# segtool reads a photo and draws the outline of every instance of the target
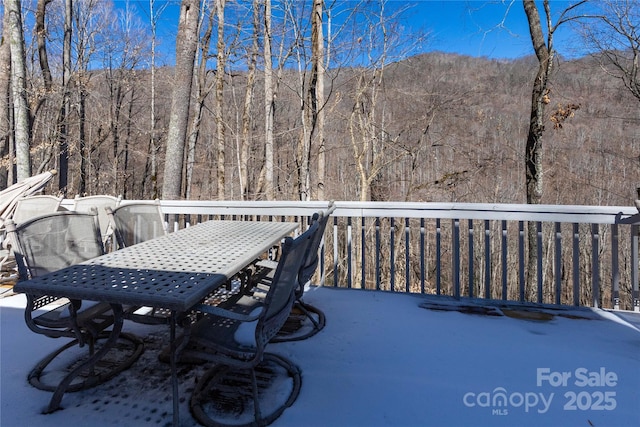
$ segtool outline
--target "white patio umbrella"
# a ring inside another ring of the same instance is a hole
[[[50,180],[57,174],[57,170],[50,170],[25,179],[8,187],[0,192],[0,229],[4,228],[4,224],[7,219],[10,218],[15,208],[17,201],[20,197],[29,196],[42,189],[46,183]]]

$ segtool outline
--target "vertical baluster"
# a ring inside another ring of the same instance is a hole
[[[620,281],[619,258],[618,254],[619,248],[619,233],[618,224],[611,224],[611,260],[612,280],[611,299],[613,308],[617,310],[620,309],[620,298],[619,291]]]
[[[393,291],[395,290],[395,247],[394,243],[395,241],[395,218],[391,217],[390,220],[390,261],[389,259],[390,265],[390,290]]]
[[[484,220],[484,231],[485,237],[484,241],[485,245],[485,284],[485,298],[490,299],[491,297],[491,276],[492,264],[491,260],[492,256],[491,249],[491,239],[490,226],[491,224],[489,220]]]
[[[561,224],[557,222],[555,224],[555,244],[554,267],[555,299],[555,304],[560,304],[561,299],[562,263],[562,243]]]
[[[405,290],[408,294],[410,291],[410,228],[409,219],[408,216],[405,220]]]
[[[454,297],[459,300],[460,296],[460,219],[453,219],[452,222],[453,226],[452,235],[452,277],[454,288]]]
[[[321,242],[320,248],[319,261],[319,286],[325,286],[326,272],[326,258],[325,260],[326,252],[326,248],[325,235],[323,235]]]
[[[592,286],[593,290],[592,291],[593,297],[592,306],[598,308],[600,304],[600,278],[599,259],[600,241],[599,228],[598,224],[592,224]]]
[[[468,249],[468,264],[469,276],[468,280],[469,292],[469,297],[472,298],[474,297],[474,229],[473,220],[469,218],[468,223],[468,238],[469,242]]]
[[[536,224],[536,236],[537,266],[537,285],[538,299],[538,303],[543,303],[543,271],[542,267],[543,263],[542,257],[543,253],[542,248],[542,223],[538,221]]]
[[[338,260],[338,218],[334,215],[333,236],[333,265],[334,283],[334,287],[339,287],[338,279],[339,281]]]
[[[580,305],[580,267],[579,228],[579,224],[575,223],[573,225],[573,258],[572,262],[573,268],[573,303],[576,307]]]
[[[420,250],[419,248],[420,258],[420,290],[421,294],[425,294],[425,219],[420,217],[420,240],[419,244]]]
[[[436,221],[436,294],[439,295],[441,294],[441,227],[440,218],[437,218]]]
[[[352,219],[349,215],[347,222],[347,237],[346,235],[347,241],[346,243],[347,247],[347,284],[348,288],[352,288],[353,283],[352,282]]]
[[[376,230],[375,234],[376,256],[376,290],[380,290],[381,286],[381,270],[380,272],[381,265],[380,252],[381,248],[380,233],[380,218],[376,216],[375,224]]]
[[[507,301],[508,293],[508,284],[507,279],[508,269],[507,260],[508,252],[507,225],[507,220],[502,220],[502,268],[502,299]]]
[[[518,271],[519,293],[519,300],[524,303],[525,300],[525,288],[526,284],[525,271],[525,240],[524,225],[524,221],[518,221],[518,264],[519,266]]]
[[[366,256],[365,223],[365,218],[363,215],[361,218],[361,289],[366,289]]]
[[[631,249],[632,253],[631,260],[631,273],[632,295],[633,310],[636,312],[640,312],[640,303],[639,280],[639,243],[638,245],[639,237],[639,225],[631,225]]]

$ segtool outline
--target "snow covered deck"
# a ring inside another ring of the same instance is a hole
[[[424,296],[320,287],[309,289],[304,300],[322,309],[328,318],[324,331],[302,342],[271,344],[268,350],[285,355],[302,369],[302,390],[296,402],[272,425],[277,426],[542,426],[640,426],[640,335],[635,314],[627,313],[628,321],[615,313],[597,309],[545,312],[475,308]],[[130,370],[94,389],[64,395],[63,410],[49,415],[40,414],[51,396],[28,385],[26,374],[41,357],[64,343],[29,332],[23,320],[24,295],[0,298],[0,424],[4,427],[76,425],[81,426],[163,426],[172,424],[169,368],[156,357],[167,342],[167,327],[125,324],[125,330],[145,336],[146,351]],[[185,369],[180,371],[182,404],[180,413],[183,426],[195,425],[188,409],[189,391],[203,368]]]

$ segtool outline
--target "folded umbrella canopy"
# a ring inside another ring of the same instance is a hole
[[[45,172],[35,175],[10,186],[0,192],[0,229],[4,228],[4,225],[7,219],[11,218],[16,206],[17,201],[19,198],[31,195],[39,191],[56,175],[57,171],[55,170]]]

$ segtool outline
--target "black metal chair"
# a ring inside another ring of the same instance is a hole
[[[216,363],[196,384],[190,402],[191,411],[196,419],[205,426],[218,425],[249,426],[270,424],[288,407],[294,402],[300,392],[301,378],[299,369],[284,357],[265,351],[266,345],[278,332],[286,321],[296,298],[295,290],[298,285],[298,276],[310,244],[318,231],[318,224],[312,224],[307,231],[295,239],[287,237],[282,245],[282,252],[269,287],[264,298],[256,299],[249,295],[244,295],[234,304],[224,308],[203,304],[197,308],[203,313],[202,318],[193,325],[183,340],[184,349],[178,355],[180,360],[202,360]]]
[[[305,288],[310,282],[317,269],[320,260],[319,253],[328,221],[335,208],[335,204],[331,201],[327,209],[313,214],[310,224],[318,223],[318,231],[315,235],[309,247],[298,277],[298,285],[295,292],[296,300],[286,324],[272,340],[272,342],[282,342],[303,340],[314,335],[324,328],[326,321],[326,316],[320,309],[303,301]],[[273,269],[277,265],[274,261],[263,260],[256,263],[256,272],[254,273],[253,292],[256,297],[263,291],[269,287],[273,276]]]
[[[40,361],[29,374],[28,379],[33,386],[43,390],[56,391],[60,378],[74,372],[68,378],[74,378],[66,391],[76,391],[86,389],[107,381],[131,365],[143,351],[143,342],[133,335],[122,333],[114,349],[106,351],[104,345],[96,351],[97,341],[109,337],[108,328],[114,324],[114,312],[110,305],[91,301],[71,300],[56,296],[27,294],[27,305],[25,311],[26,324],[33,332],[53,338],[68,337],[72,340]],[[7,223],[8,238],[14,252],[19,273],[19,280],[28,280],[102,255],[104,251],[96,214],[65,211],[35,217],[17,226],[12,220]],[[85,363],[92,368],[85,371],[75,372],[77,368]],[[89,351],[80,351],[76,349],[86,346]],[[57,409],[51,406],[50,411]]]

